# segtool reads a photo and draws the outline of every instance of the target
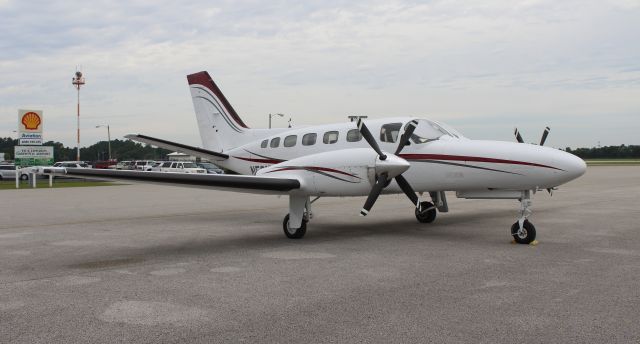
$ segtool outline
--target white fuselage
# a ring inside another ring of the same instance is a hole
[[[578,177],[585,172],[586,165],[580,158],[557,149],[530,144],[498,141],[470,140],[445,125],[438,124],[450,134],[422,143],[411,142],[399,155],[412,165],[403,175],[417,192],[442,191],[497,190],[533,190],[555,187]],[[355,196],[366,195],[375,181],[375,168],[378,157],[365,140],[356,140],[353,130],[357,130],[355,122],[344,123],[295,128],[277,133],[226,151],[230,158],[217,164],[244,175],[254,174],[277,177],[294,177],[303,180],[300,193],[323,196]],[[384,152],[396,152],[398,136],[403,133],[402,129],[392,135],[384,135],[385,127],[394,124],[404,125],[415,118],[403,117],[365,121]],[[402,192],[396,183],[392,182],[384,193],[398,193]],[[303,137],[307,134],[316,134],[315,143],[308,139],[303,145]],[[279,139],[279,144],[271,143]]]

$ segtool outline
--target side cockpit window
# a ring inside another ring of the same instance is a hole
[[[443,136],[454,136],[451,134],[437,123],[427,120],[418,120],[418,124],[415,129],[411,137],[411,141],[416,144],[420,144],[429,142],[434,141],[439,139]]]
[[[280,138],[278,137],[274,137],[276,138],[271,139],[270,146],[272,148],[276,148],[278,147],[280,143]]]
[[[347,132],[347,142],[357,142],[361,140],[362,138],[362,136],[359,130],[357,129],[352,129]]]
[[[261,148],[267,148],[269,140],[267,139],[268,140],[263,140],[261,144]]]
[[[399,136],[399,132],[402,127],[402,123],[388,123],[390,124],[385,124],[381,127],[380,134],[380,141],[383,142],[395,143],[397,140]]]

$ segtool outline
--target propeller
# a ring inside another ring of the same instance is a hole
[[[540,146],[543,146],[550,131],[550,128],[547,126],[544,131],[542,137],[541,136]]]
[[[516,140],[520,143],[524,143],[524,141],[521,135],[520,134],[519,130],[516,128],[515,127],[514,135],[516,136]]]
[[[389,183],[390,179],[395,179],[399,186],[415,206],[420,209],[420,202],[419,198],[408,182],[401,174],[411,166],[406,160],[397,156],[405,146],[409,144],[409,140],[419,122],[414,120],[408,123],[403,134],[400,137],[398,146],[394,154],[384,154],[373,136],[363,121],[359,119],[357,125],[360,132],[365,139],[378,155],[379,161],[376,161],[376,183],[372,188],[360,213],[362,217],[367,215],[383,190]]]
[[[542,146],[543,146],[546,141],[547,138],[550,131],[550,128],[547,126],[544,131],[542,135],[541,140],[539,145]],[[524,143],[524,141],[518,129],[516,128],[515,127],[514,134],[515,136],[517,141],[520,143]]]

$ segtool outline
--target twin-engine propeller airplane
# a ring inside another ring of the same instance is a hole
[[[569,153],[543,146],[548,133],[548,127],[539,145],[525,144],[517,130],[515,135],[520,143],[510,142],[470,140],[449,126],[431,120],[408,117],[400,117],[334,124],[293,128],[248,129],[206,71],[187,76],[204,149],[138,134],[125,136],[137,141],[204,158],[241,175],[209,175],[68,168],[64,171],[67,175],[146,182],[289,196],[289,212],[284,218],[283,227],[286,237],[294,239],[302,238],[312,217],[312,203],[320,197],[368,196],[360,212],[361,216],[368,216],[380,194],[404,193],[412,203],[417,221],[425,223],[434,222],[437,212],[448,212],[445,191],[455,191],[458,198],[479,199],[517,199],[520,203],[519,215],[510,232],[517,243],[528,244],[536,238],[535,226],[528,220],[532,194],[539,190],[551,190],[582,175],[586,168],[584,161]],[[431,201],[422,200],[417,194],[429,193]],[[45,173],[63,172],[46,168]]]

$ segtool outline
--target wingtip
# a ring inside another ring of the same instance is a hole
[[[368,215],[368,211],[366,209],[362,209],[360,212],[360,216],[362,216],[363,217]]]

